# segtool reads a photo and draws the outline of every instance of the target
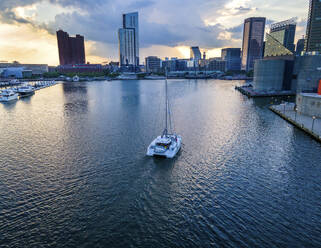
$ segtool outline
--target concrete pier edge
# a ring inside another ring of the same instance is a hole
[[[235,90],[239,91],[241,93],[249,98],[255,98],[272,97],[280,97],[293,96],[297,95],[293,92],[288,91],[269,93],[261,93],[253,92],[241,86],[235,86]]]
[[[302,124],[297,123],[296,121],[290,118],[285,115],[280,111],[274,108],[274,106],[270,106],[269,109],[276,114],[299,129],[303,131],[314,139],[320,143],[321,143],[321,136],[318,135],[313,132],[308,128],[307,128]]]

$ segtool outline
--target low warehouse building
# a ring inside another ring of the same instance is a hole
[[[299,114],[310,116],[314,116],[318,118],[321,118],[321,95],[314,93],[302,93],[297,95],[296,103],[297,105],[297,110]]]

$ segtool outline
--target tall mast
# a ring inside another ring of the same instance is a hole
[[[166,114],[166,124],[165,131],[166,129],[166,134],[167,136],[168,128],[168,91],[167,78],[165,81],[165,89],[166,93],[165,91],[166,103],[166,110],[165,108]]]
[[[166,67],[165,74],[166,77],[165,82],[165,113],[166,111],[165,116],[165,129],[163,135],[164,136],[166,136],[168,133],[168,96],[167,81],[167,69]]]

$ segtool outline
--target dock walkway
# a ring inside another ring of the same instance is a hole
[[[295,112],[293,107],[290,107],[285,104],[280,104],[282,105],[275,105],[270,107],[270,111],[271,110],[282,118],[284,119],[298,128],[305,132],[316,140],[321,143],[321,119],[316,118],[314,121],[312,117],[304,115],[301,115]]]

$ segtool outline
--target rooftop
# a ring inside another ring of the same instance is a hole
[[[316,93],[301,93],[302,96],[310,97],[319,98],[321,99],[321,95],[320,95]]]

